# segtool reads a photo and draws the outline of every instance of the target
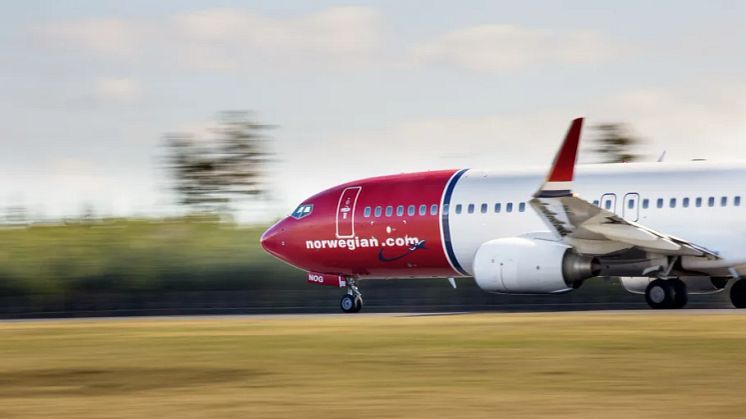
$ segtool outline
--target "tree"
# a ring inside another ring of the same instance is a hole
[[[225,212],[230,211],[230,202],[249,197],[258,197],[267,193],[267,166],[270,161],[269,141],[262,133],[271,126],[256,123],[251,118],[249,113],[244,111],[230,111],[221,113],[217,127],[213,130],[214,138],[197,138],[192,134],[179,133],[166,135],[165,142],[167,153],[166,164],[173,182],[173,188],[179,197],[179,203],[188,207],[194,212],[206,213]]]
[[[633,135],[627,125],[619,123],[606,123],[593,126],[592,128],[595,133],[593,140],[594,144],[592,151],[601,157],[604,163],[614,163],[638,161],[643,157],[634,150],[642,141]]]

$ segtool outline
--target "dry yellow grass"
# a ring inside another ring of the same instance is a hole
[[[743,394],[746,371],[746,315],[689,311],[669,314],[652,313],[480,314],[440,316],[330,316],[314,318],[277,318],[227,317],[19,322],[0,323],[0,417],[52,416],[57,417],[295,417],[314,418],[447,417],[470,418],[567,416],[572,417],[734,417],[746,415],[746,398]]]

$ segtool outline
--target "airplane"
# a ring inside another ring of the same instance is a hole
[[[574,119],[547,175],[531,169],[508,172],[466,169],[433,171],[376,177],[346,183],[321,192],[303,201],[291,215],[279,221],[261,236],[261,244],[268,253],[308,273],[307,282],[347,289],[339,304],[344,313],[360,312],[364,304],[359,286],[361,280],[395,278],[448,278],[455,287],[454,278],[472,277],[479,287],[488,292],[509,294],[556,294],[572,291],[593,277],[620,277],[626,291],[643,295],[652,309],[677,309],[686,306],[690,294],[721,293],[730,282],[730,300],[736,308],[746,308],[746,244],[746,204],[742,197],[746,163],[715,163],[699,161],[680,163],[628,163],[575,166],[584,118]]]

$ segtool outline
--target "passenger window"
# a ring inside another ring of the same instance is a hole
[[[687,197],[682,199],[682,205],[684,208],[688,208],[690,203],[690,199]]]
[[[727,206],[727,197],[723,196],[722,198],[721,196],[721,204],[719,204],[723,207]]]
[[[513,203],[511,202],[506,204],[506,212],[511,213],[513,209]]]
[[[371,213],[371,207],[367,206],[369,207],[365,207],[363,216],[366,218],[370,217]]]
[[[381,206],[377,206],[375,209],[375,217],[380,217],[382,213],[382,208]]]
[[[473,214],[474,213],[475,205],[473,204],[468,204],[468,212],[469,214]]]
[[[599,204],[599,200],[594,200],[593,203],[593,205],[598,206]]]
[[[519,205],[519,212],[524,212],[526,207],[526,206],[525,202],[521,202]]]
[[[421,216],[425,216],[427,213],[427,205],[423,204],[419,206],[419,215]]]
[[[397,216],[402,216],[404,212],[404,208],[403,205],[398,205],[396,211]]]
[[[501,211],[501,205],[500,203],[496,203],[494,207],[494,212],[496,213],[500,213]]]
[[[387,217],[391,217],[393,214],[393,207],[391,206],[387,206],[385,210],[385,213]]]
[[[436,204],[432,204],[430,208],[430,215],[435,216],[438,214],[438,205]]]
[[[461,204],[457,204],[455,208],[456,215],[457,214],[461,214],[462,212],[462,206]]]
[[[713,207],[715,203],[715,198],[713,197],[709,197],[708,200],[708,205],[709,207]]]
[[[414,216],[415,214],[415,206],[413,205],[409,205],[407,211],[408,216]]]
[[[701,197],[697,197],[695,200],[695,206],[699,208],[700,207],[702,206],[702,199]]]
[[[663,208],[663,202],[664,202],[662,198],[658,198],[656,204],[657,208]]]
[[[741,198],[740,196],[736,196],[735,198],[734,196],[734,206],[740,206],[741,202]]]
[[[670,208],[676,208],[677,201],[676,198],[671,198],[669,204]]]
[[[443,205],[443,213],[447,216],[449,214],[449,210],[450,208],[449,204],[445,203]]]
[[[488,209],[488,205],[486,203],[482,203],[480,207],[480,211],[482,214],[487,213]]]
[[[643,198],[642,205],[643,209],[648,209],[649,207],[649,199],[645,198],[644,200]]]

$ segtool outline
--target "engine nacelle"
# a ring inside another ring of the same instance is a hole
[[[585,279],[598,275],[600,267],[595,258],[578,255],[568,246],[561,243],[521,237],[511,237],[488,241],[481,245],[475,256],[473,264],[474,278],[479,287],[488,292],[523,294],[541,294],[566,292],[579,287]]]
[[[680,279],[686,284],[687,294],[713,294],[721,291],[727,286],[728,278],[718,278],[703,276],[681,277]],[[636,294],[644,294],[647,287],[655,278],[641,277],[620,277],[623,286],[628,292]]]

